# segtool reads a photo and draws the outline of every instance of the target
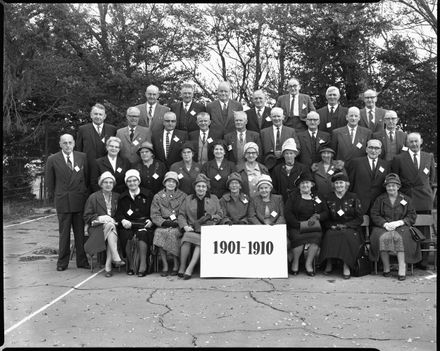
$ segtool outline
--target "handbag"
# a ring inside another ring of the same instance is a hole
[[[318,232],[322,232],[322,229],[319,220],[315,220],[313,225],[309,225],[308,221],[300,221],[300,231],[301,235],[303,233]]]
[[[421,242],[425,240],[426,238],[424,234],[417,228],[412,226],[409,227],[409,228],[411,235],[412,239],[416,242]]]
[[[87,231],[88,231],[89,236],[87,240],[84,245],[84,251],[88,254],[92,256],[97,253],[106,250],[106,244],[104,238],[103,225],[99,225],[97,226],[89,226]]]
[[[367,275],[371,273],[371,263],[369,259],[369,251],[368,247],[365,243],[360,245],[359,251],[353,270],[353,276],[357,277],[361,277]]]

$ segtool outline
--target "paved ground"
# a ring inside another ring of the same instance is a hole
[[[56,253],[58,242],[56,215],[47,218],[18,225],[4,224],[4,309],[5,347],[82,347],[144,346],[149,347],[336,347],[362,348],[369,347],[384,350],[436,350],[436,274],[432,271],[417,271],[404,282],[373,275],[343,281],[340,275],[326,276],[320,273],[312,278],[303,274],[285,279],[201,279],[197,276],[187,282],[175,277],[160,277],[158,273],[139,278],[116,272],[112,278],[105,278],[102,272],[77,269],[73,260],[65,272],[56,272]]]

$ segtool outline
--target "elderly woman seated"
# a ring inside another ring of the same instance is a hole
[[[421,259],[420,243],[413,241],[410,231],[410,226],[414,224],[417,216],[411,198],[399,192],[401,184],[399,176],[394,173],[390,173],[385,178],[384,185],[387,191],[377,197],[370,211],[370,217],[373,224],[372,232],[370,238],[370,259],[377,262],[380,254],[383,265],[383,276],[388,277],[391,275],[390,270],[389,253],[396,253],[398,262],[398,280],[402,281],[406,279],[406,263],[418,263]]]
[[[173,268],[170,275],[174,276],[177,275],[179,266],[180,246],[180,242],[181,232],[178,226],[177,217],[179,209],[187,194],[177,188],[179,183],[178,173],[170,171],[165,174],[163,182],[164,188],[155,195],[152,202],[150,215],[153,222],[157,227],[154,235],[153,244],[159,248],[159,252],[162,263],[162,269],[161,276],[164,277],[168,275],[169,267],[168,269],[167,253],[171,254],[173,259]]]
[[[187,196],[184,201],[179,210],[178,219],[179,227],[184,230],[184,234],[181,240],[180,267],[179,266],[178,276],[187,280],[191,278],[194,268],[200,257],[200,241],[201,226],[218,224],[222,218],[222,213],[219,200],[216,196],[209,193],[210,180],[205,175],[201,173],[196,178],[193,184],[195,193]],[[192,246],[194,246],[193,255],[187,267],[187,262]]]
[[[84,211],[84,222],[89,225],[89,232],[99,237],[91,237],[85,245],[85,251],[91,254],[101,251],[107,241],[106,251],[105,277],[112,277],[112,263],[117,266],[122,266],[125,264],[120,257],[117,248],[118,234],[116,228],[116,221],[114,218],[118,202],[119,194],[112,191],[116,182],[115,178],[110,172],[106,171],[99,178],[98,183],[101,189],[91,194],[87,200]]]
[[[221,199],[220,198],[220,203],[224,217],[221,222],[221,224],[248,224],[248,213],[250,201],[249,197],[241,191],[242,187],[242,179],[239,173],[234,172],[229,175],[227,179],[226,186],[229,190],[229,192],[223,195]]]

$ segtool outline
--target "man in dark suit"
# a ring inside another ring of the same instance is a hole
[[[261,150],[261,143],[259,133],[252,131],[246,129],[247,119],[247,114],[243,111],[235,111],[234,114],[235,131],[229,133],[225,135],[224,139],[227,149],[228,154],[227,157],[229,160],[237,164],[239,162],[243,161],[243,151],[244,145],[248,142],[255,142]]]
[[[289,138],[294,138],[297,148],[300,148],[297,135],[294,129],[283,125],[284,115],[282,107],[274,107],[271,111],[272,126],[264,129],[261,131],[260,135],[262,146],[262,155],[264,162],[268,169],[272,169],[277,164],[282,163],[282,146],[285,140]]]
[[[340,92],[338,88],[334,86],[330,86],[326,92],[326,97],[328,105],[321,108],[317,110],[320,117],[319,129],[326,132],[331,133],[334,129],[342,127],[346,125],[346,117],[348,109],[347,107],[344,107],[339,104]]]
[[[315,108],[311,100],[310,96],[305,94],[299,93],[301,87],[299,81],[295,78],[291,78],[288,83],[289,94],[282,95],[278,98],[275,106],[282,108],[286,117],[284,123],[285,126],[294,128],[297,132],[302,131],[307,129],[305,122],[307,115],[310,111],[315,111]]]
[[[308,130],[299,132],[297,134],[300,145],[301,153],[297,156],[297,160],[301,163],[305,165],[310,168],[311,164],[316,162],[316,163],[321,161],[321,156],[319,150],[321,148],[329,146],[330,142],[330,134],[326,132],[319,130],[318,127],[320,124],[320,117],[318,113],[314,111],[308,113],[306,120],[306,123],[308,127]]]
[[[183,83],[181,87],[181,96],[182,100],[181,102],[177,102],[171,105],[171,111],[175,113],[177,118],[177,122],[176,129],[185,131],[189,133],[193,131],[199,130],[197,123],[197,113],[207,111],[204,105],[196,102],[193,100],[194,94],[194,88],[192,84],[188,83]]]
[[[134,164],[141,160],[137,152],[141,145],[145,141],[151,141],[151,134],[150,130],[146,127],[139,126],[138,124],[140,117],[140,110],[136,107],[129,107],[126,113],[126,117],[128,122],[128,126],[118,129],[116,135],[121,141],[120,156],[126,159],[131,163]]]
[[[64,271],[68,267],[70,255],[70,232],[72,227],[74,233],[77,267],[89,269],[90,267],[84,249],[84,225],[83,214],[84,206],[88,196],[88,165],[86,155],[81,152],[73,151],[75,144],[73,136],[69,134],[65,134],[60,137],[60,143],[61,151],[48,157],[46,165],[45,174],[45,183],[49,197],[49,199],[54,199],[59,225],[59,251],[57,263],[57,271]]]
[[[226,134],[234,130],[233,111],[243,111],[243,105],[237,101],[230,99],[231,90],[229,82],[224,81],[219,84],[217,91],[217,95],[218,99],[212,102],[207,104],[206,111],[210,114],[211,120],[211,129],[219,130],[219,134],[221,131],[221,139]]]
[[[117,129],[115,126],[104,122],[106,118],[105,106],[97,103],[91,109],[90,115],[92,122],[79,127],[76,140],[76,147],[77,151],[85,153],[88,159],[89,169],[95,159],[105,156],[106,152],[106,142],[110,136],[115,136]]]
[[[381,108],[376,107],[377,97],[377,93],[373,90],[369,89],[364,92],[363,96],[365,105],[365,107],[360,110],[360,120],[359,125],[363,127],[369,128],[373,133],[385,130],[384,129],[384,117],[386,110]]]
[[[175,129],[177,121],[176,115],[170,111],[165,113],[163,120],[163,130],[159,133],[153,134],[152,138],[152,142],[154,149],[156,158],[161,161],[164,162],[168,169],[174,163],[182,160],[181,155],[181,147],[187,139],[187,132]]]
[[[360,117],[360,110],[356,107],[349,107],[346,119],[348,123],[345,127],[338,128],[332,131],[331,140],[331,147],[336,153],[335,159],[347,162],[354,158],[364,156],[366,152],[366,145],[368,140],[371,139],[372,132],[367,128],[362,127],[358,125]]]
[[[201,165],[214,158],[213,147],[214,141],[221,139],[221,131],[210,129],[211,122],[210,115],[206,112],[200,112],[197,116],[197,124],[199,129],[195,131],[190,132],[188,136],[189,139],[194,146],[194,150],[196,150],[194,157],[195,160]]]
[[[373,133],[373,139],[379,139],[382,143],[382,152],[380,156],[383,159],[390,161],[398,154],[404,151],[406,151],[409,149],[405,146],[407,134],[402,131],[397,129],[398,117],[396,111],[389,110],[385,113],[384,120],[386,126],[385,130]]]
[[[156,133],[161,131],[163,126],[163,117],[166,112],[171,110],[167,107],[162,105],[158,103],[159,93],[159,87],[151,85],[146,88],[145,97],[146,95],[147,102],[136,106],[140,111],[140,115],[139,126],[147,127],[150,131],[152,135]]]
[[[248,121],[246,126],[247,130],[254,131],[258,133],[263,129],[272,126],[272,121],[270,117],[270,108],[266,106],[266,96],[263,90],[257,90],[253,93],[253,97],[252,99],[253,103],[253,107],[245,111],[247,115],[247,121]]]
[[[408,133],[406,144],[409,150],[402,152],[393,159],[391,167],[392,172],[399,174],[402,186],[399,191],[411,197],[413,205],[417,213],[424,214],[430,214],[433,208],[434,195],[432,187],[436,177],[436,173],[434,157],[432,153],[421,151],[421,146],[423,142],[420,133]],[[422,252],[422,261],[416,267],[427,270],[428,258],[427,252]],[[418,227],[424,232],[425,236],[429,238],[429,227]]]
[[[369,214],[369,210],[377,197],[384,192],[383,184],[386,176],[390,171],[390,163],[377,157],[380,155],[382,145],[380,141],[375,139],[371,139],[367,141],[366,156],[355,158],[348,162],[347,171],[350,182],[350,191],[355,192],[358,196],[361,202],[362,208],[365,214]]]

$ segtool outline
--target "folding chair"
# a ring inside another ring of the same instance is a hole
[[[436,270],[437,262],[437,237],[435,233],[435,229],[434,224],[435,224],[433,214],[418,214],[417,217],[416,222],[414,225],[415,227],[422,226],[429,226],[429,238],[427,238],[421,243],[428,244],[428,248],[422,248],[421,251],[424,252],[434,252],[434,270]],[[413,264],[411,264],[411,271],[413,271]]]

